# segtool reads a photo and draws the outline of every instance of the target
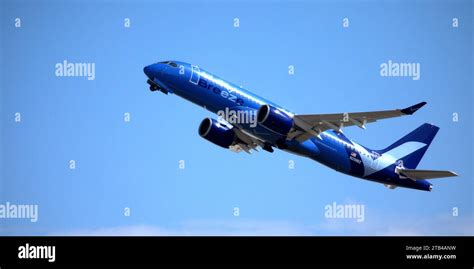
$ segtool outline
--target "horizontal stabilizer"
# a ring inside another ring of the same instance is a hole
[[[400,175],[407,177],[413,180],[431,179],[458,176],[457,174],[451,171],[433,170],[426,170],[406,169],[397,169]]]

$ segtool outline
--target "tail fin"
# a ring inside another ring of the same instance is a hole
[[[387,153],[392,156],[396,159],[403,162],[403,167],[411,169],[415,169],[419,163],[438,131],[439,127],[429,124],[425,123],[413,131],[397,141],[388,147],[377,152],[381,154]]]

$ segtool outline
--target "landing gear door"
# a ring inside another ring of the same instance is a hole
[[[193,84],[198,85],[198,84],[200,77],[200,71],[199,67],[195,65],[191,65],[191,76],[189,82],[191,82]]]

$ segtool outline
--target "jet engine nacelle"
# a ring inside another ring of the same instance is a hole
[[[281,135],[286,136],[293,126],[293,120],[290,116],[278,109],[272,106],[265,104],[260,107],[257,113],[257,120],[259,124],[268,129],[272,131]]]
[[[199,135],[205,139],[215,144],[224,148],[229,148],[233,144],[236,139],[236,136],[233,130],[213,119],[209,118],[205,118],[201,123],[199,127]]]

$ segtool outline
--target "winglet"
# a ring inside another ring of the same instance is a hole
[[[426,102],[422,102],[420,103],[419,103],[415,105],[400,110],[403,114],[410,115],[411,115],[415,112],[422,107],[427,104]]]

